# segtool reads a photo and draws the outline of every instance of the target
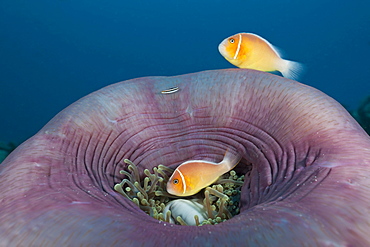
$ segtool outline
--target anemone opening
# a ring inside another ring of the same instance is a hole
[[[126,177],[119,184],[115,184],[114,189],[119,193],[136,204],[142,210],[150,216],[158,220],[181,225],[193,225],[200,226],[208,224],[215,225],[231,218],[239,213],[239,205],[241,188],[244,182],[244,176],[232,170],[220,177],[213,185],[205,188],[193,196],[185,197],[180,197],[169,194],[166,190],[166,185],[168,180],[174,169],[161,165],[153,168],[153,174],[147,169],[144,170],[144,174],[140,174],[136,165],[126,158],[124,161],[128,165],[125,170],[119,172]]]

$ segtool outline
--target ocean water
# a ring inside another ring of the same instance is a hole
[[[355,109],[363,98],[370,94],[370,0],[339,1],[319,0],[306,1],[294,0],[232,0],[228,1],[208,0],[185,0],[181,1],[147,0],[128,1],[122,0],[99,1],[95,0],[0,0],[0,115],[0,140],[20,143],[34,134],[55,115],[70,104],[87,94],[113,83],[142,76],[175,75],[213,69],[234,68],[218,53],[217,46],[224,38],[239,32],[251,32],[260,35],[284,51],[285,58],[303,63],[308,68],[300,81],[323,91],[350,109]]]

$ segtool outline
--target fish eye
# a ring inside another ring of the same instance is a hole
[[[233,44],[235,41],[236,40],[232,38],[228,40],[230,41],[229,42]]]
[[[173,182],[173,184],[178,184],[179,182],[179,180],[178,179],[174,179]]]

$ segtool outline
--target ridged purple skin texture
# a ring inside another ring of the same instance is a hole
[[[370,246],[370,138],[340,104],[320,91],[297,82],[263,72],[240,69],[201,72],[171,77],[149,77],[130,80],[108,86],[81,99],[58,114],[35,135],[12,152],[0,166],[0,246]],[[242,160],[235,169],[246,176],[241,192],[240,214],[218,225],[194,226],[181,226],[159,221],[147,215],[130,201],[114,191],[113,186],[123,178],[119,171],[127,166],[122,160],[128,159],[137,164],[141,173],[161,164],[175,168],[184,161],[198,159],[219,162],[229,147],[242,154]],[[178,86],[178,92],[168,93],[161,92]]]

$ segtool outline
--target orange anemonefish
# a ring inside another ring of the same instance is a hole
[[[227,151],[225,154],[224,158],[220,163],[216,163],[208,161],[198,160],[193,160],[187,161],[179,165],[174,172],[167,183],[167,189],[168,193],[178,196],[187,196],[194,195],[202,189],[210,185],[216,181],[220,176],[234,168],[239,162],[242,156],[238,155],[235,155]]]
[[[303,66],[299,63],[282,59],[276,48],[272,46],[269,42],[256,34],[248,33],[239,33],[224,39],[218,46],[219,51],[224,58],[232,64],[240,68],[245,68],[263,71],[277,71],[281,72],[283,76],[292,79],[297,79],[300,73],[303,69]]]

